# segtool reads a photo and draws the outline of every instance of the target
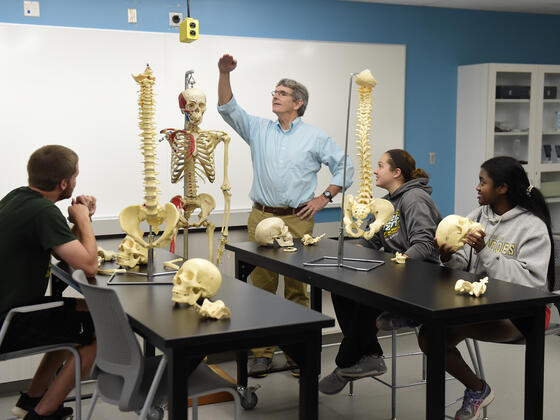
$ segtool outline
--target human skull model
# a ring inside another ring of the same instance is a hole
[[[206,110],[206,96],[202,90],[194,88],[189,88],[179,94],[179,105],[182,113],[188,115],[189,122],[198,126],[202,121],[203,115]]]
[[[439,224],[436,231],[436,238],[439,245],[445,243],[450,246],[453,252],[458,250],[463,247],[465,236],[470,232],[475,232],[478,230],[483,230],[482,225],[467,218],[457,215],[447,215]]]
[[[280,218],[276,217],[271,217],[263,220],[257,225],[255,232],[255,239],[260,245],[269,246],[273,245],[275,240],[281,247],[289,246],[293,246],[293,237],[284,221]]]
[[[137,243],[132,237],[127,235],[123,240],[119,246],[119,252],[117,256],[117,264],[125,267],[132,268],[139,264],[147,264],[148,260],[148,250],[144,247]]]
[[[191,258],[184,263],[176,274],[173,279],[172,300],[181,303],[186,303],[193,305],[201,298],[209,298],[214,296],[218,291],[221,285],[222,280],[221,273],[215,265],[206,259],[198,258]]]

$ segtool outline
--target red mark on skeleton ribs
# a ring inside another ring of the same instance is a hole
[[[186,146],[184,153],[184,157],[185,159],[190,157],[193,155],[195,148],[195,143],[194,136],[190,133],[188,133],[184,130],[177,130],[171,134],[171,142],[173,143],[175,142],[175,138],[178,133],[183,133],[186,139],[187,139]]]

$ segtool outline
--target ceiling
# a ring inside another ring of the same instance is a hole
[[[346,0],[349,1],[356,1],[374,3],[379,3],[400,5],[421,6],[467,9],[491,11],[509,12],[530,13],[553,14],[560,15],[560,0]]]

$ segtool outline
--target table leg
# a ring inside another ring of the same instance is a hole
[[[310,304],[311,308],[312,309],[318,312],[322,312],[322,289],[321,289],[317,287],[311,286],[310,300]]]
[[[171,348],[166,351],[168,359],[167,371],[168,393],[168,420],[188,420],[188,405],[187,401],[188,391],[188,360],[185,356],[184,352],[180,352],[176,349]]]
[[[247,370],[248,352],[246,351],[237,352],[237,384],[247,388],[248,382],[248,374]]]
[[[524,414],[524,419],[543,420],[543,398],[544,358],[544,347],[545,341],[544,336],[545,314],[544,308],[536,308],[533,316],[530,317],[531,323],[531,327],[526,337],[525,366],[525,391]]]
[[[445,331],[444,326],[434,323],[432,324],[425,324],[424,327],[428,341],[427,368],[426,403],[426,420],[443,420],[445,415],[445,350],[444,346],[445,338]]]
[[[255,266],[245,262],[241,261],[236,252],[235,257],[235,278],[236,278],[242,281],[247,282],[247,280],[251,272],[254,270]]]
[[[303,363],[300,363],[300,368],[301,374],[300,381],[299,404],[299,420],[318,420],[318,379],[320,372],[321,336],[321,330],[318,331],[308,334],[306,339],[302,344],[303,349],[302,354]]]

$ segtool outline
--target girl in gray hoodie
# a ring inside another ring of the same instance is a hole
[[[376,177],[376,186],[386,189],[389,194],[384,197],[393,203],[395,211],[391,220],[370,241],[362,240],[360,245],[392,253],[399,252],[411,258],[439,263],[437,249],[433,241],[436,228],[442,217],[430,195],[432,190],[428,183],[428,175],[421,169],[416,167],[415,161],[409,153],[401,149],[394,149],[386,152],[380,159],[374,173]],[[326,394],[334,394],[340,392],[349,380],[384,374],[387,369],[382,357],[383,351],[377,338],[376,318],[382,313],[382,309],[373,308],[332,293],[331,296],[338,321],[344,336],[336,358],[337,366],[333,372],[322,379],[319,384],[319,390]],[[373,220],[367,220],[367,224],[373,223]]]
[[[454,254],[445,243],[437,245],[441,260],[446,266],[456,269],[466,270],[481,277],[488,276],[521,285],[554,291],[554,254],[549,211],[540,191],[531,185],[523,168],[517,160],[509,157],[496,157],[482,163],[477,190],[480,207],[471,212],[467,217],[482,224],[484,229],[466,236],[465,246]],[[510,342],[522,339],[530,326],[514,319],[503,319],[482,324],[457,326],[448,330],[446,338],[447,351],[446,358],[446,370],[466,386],[462,407],[456,413],[455,420],[480,419],[484,407],[492,402],[494,395],[486,382],[478,378],[463,359],[456,346],[466,338],[495,342]],[[422,329],[419,336],[419,344],[423,351],[428,350]],[[550,318],[550,310],[546,308],[546,327]]]

